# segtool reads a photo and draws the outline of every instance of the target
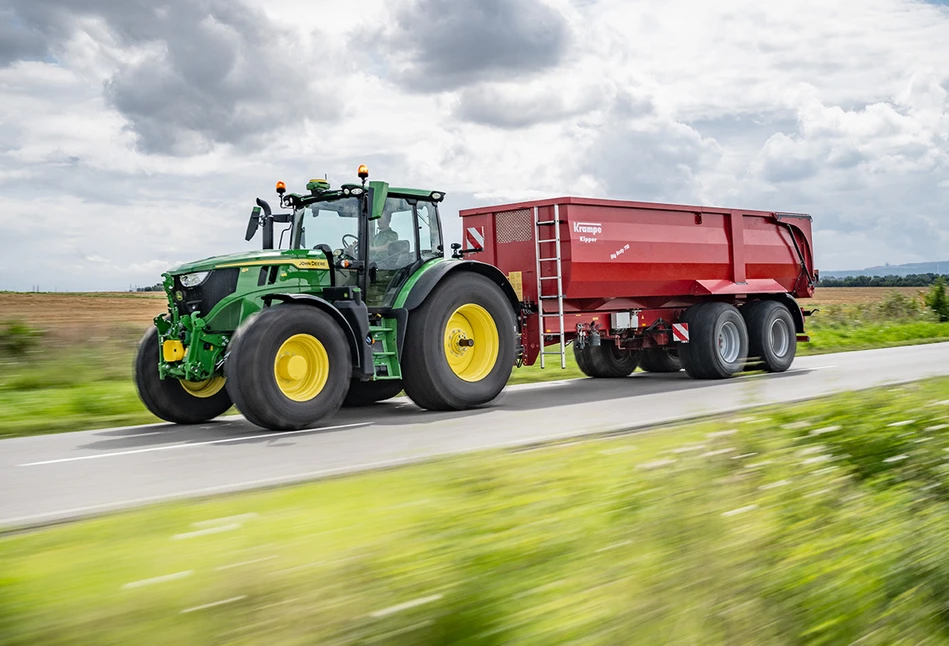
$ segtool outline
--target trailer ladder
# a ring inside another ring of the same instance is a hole
[[[555,204],[553,208],[553,219],[541,221],[538,207],[533,207],[533,215],[535,231],[535,249],[539,322],[540,361],[541,369],[545,368],[545,356],[557,354],[560,358],[561,369],[566,369],[566,347],[564,323],[564,305],[562,271],[562,261],[559,205]],[[540,257],[541,245],[546,243],[553,244],[554,252],[552,257]],[[547,340],[554,337],[558,339],[558,351],[546,351]],[[550,263],[554,263],[554,274],[546,277],[542,273],[542,268],[546,269]],[[557,330],[551,332],[547,331],[547,321],[557,319]],[[556,312],[548,308],[545,304],[556,300]],[[551,293],[551,287],[556,287],[556,293]]]

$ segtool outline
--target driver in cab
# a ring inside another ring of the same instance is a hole
[[[399,240],[397,232],[390,228],[391,217],[391,213],[383,211],[377,222],[377,230],[370,242],[370,258],[377,259],[386,258],[389,254],[388,247],[390,244]]]

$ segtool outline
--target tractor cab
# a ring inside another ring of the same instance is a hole
[[[369,181],[366,166],[360,166],[359,173],[362,184],[344,184],[334,191],[326,179],[314,179],[306,184],[308,193],[287,193],[284,182],[278,182],[276,187],[281,206],[290,212],[272,214],[269,204],[259,198],[250,218],[246,239],[250,240],[261,225],[264,230],[263,249],[274,249],[274,224],[284,225],[277,240],[277,249],[304,250],[315,258],[326,259],[330,287],[349,287],[358,289],[369,308],[389,308],[410,276],[426,262],[444,256],[438,205],[445,195],[440,192],[390,187],[386,182]]]

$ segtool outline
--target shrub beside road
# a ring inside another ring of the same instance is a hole
[[[837,644],[949,643],[949,423],[949,378],[750,412],[698,424],[518,451],[494,451],[359,476],[186,503],[171,503],[0,539],[0,626],[7,644],[298,643],[301,634],[310,643],[510,643],[515,641],[621,643],[634,634],[638,643],[761,644],[799,642]]]
[[[5,437],[157,422],[139,402],[132,381],[131,366],[135,345],[151,318],[162,311],[166,303],[161,294],[20,294],[0,293],[0,437]],[[799,344],[799,355],[943,341],[949,341],[949,323],[939,323],[939,316],[924,304],[925,288],[876,289],[870,288],[823,288],[806,307],[818,307],[822,310],[809,320],[810,343]],[[584,376],[574,362],[572,348],[567,349],[567,371],[560,370],[555,357],[549,357],[548,369],[542,371],[538,365],[513,370],[511,384],[576,378]]]

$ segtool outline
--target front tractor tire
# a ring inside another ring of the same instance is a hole
[[[407,395],[420,407],[431,410],[461,410],[485,404],[498,396],[508,381],[514,363],[516,326],[513,307],[497,284],[479,274],[459,272],[447,276],[409,317],[402,361],[403,383]]]
[[[214,377],[206,381],[192,382],[171,378],[161,379],[159,375],[159,337],[157,328],[152,326],[145,333],[139,343],[134,366],[134,379],[140,399],[150,412],[161,419],[178,424],[196,424],[210,420],[226,412],[231,406],[231,400],[225,388],[224,377]]]
[[[579,368],[585,375],[595,378],[619,378],[626,377],[634,372],[639,362],[640,352],[622,349],[618,347],[611,340],[602,340],[599,345],[594,346],[588,343],[581,347],[574,342],[574,354]]]
[[[313,427],[339,409],[348,391],[352,367],[348,341],[342,329],[328,314],[312,306],[300,305],[283,305],[263,310],[247,319],[237,331],[231,343],[225,368],[227,390],[238,409],[251,423],[272,430],[298,430]]]

